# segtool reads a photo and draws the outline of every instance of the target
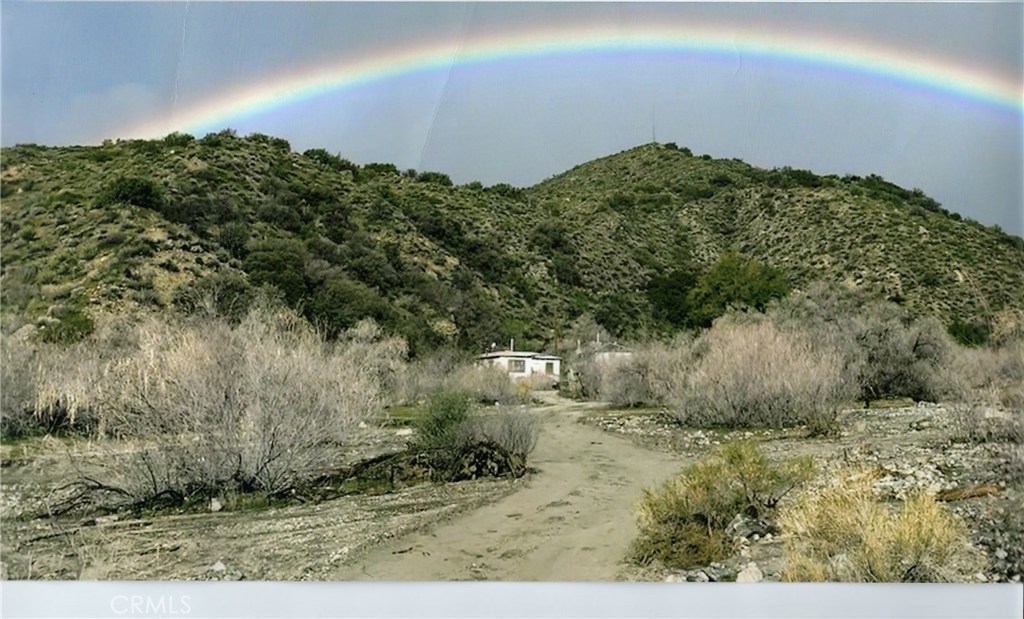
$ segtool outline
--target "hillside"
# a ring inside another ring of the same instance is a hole
[[[176,133],[162,140],[109,142],[97,147],[16,146],[2,151],[2,307],[5,333],[31,322],[71,340],[106,315],[168,309],[193,312],[212,292],[222,313],[237,311],[257,287],[269,285],[330,335],[369,315],[409,340],[415,352],[449,344],[473,350],[516,336],[524,347],[546,345],[585,312],[622,337],[636,337],[666,330],[654,317],[645,290],[651,278],[677,268],[707,269],[724,251],[733,250],[781,270],[796,288],[819,279],[846,283],[942,319],[986,323],[1004,308],[1024,308],[1024,241],[946,212],[920,191],[907,191],[876,177],[821,177],[801,170],[762,170],[738,161],[695,156],[672,145],[646,145],[581,165],[531,188],[454,186],[445,174],[401,171],[388,164],[356,165],[324,151],[292,152],[286,141],[258,134],[241,138],[227,131],[196,140]]]

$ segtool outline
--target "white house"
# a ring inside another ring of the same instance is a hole
[[[479,360],[483,365],[502,367],[512,379],[539,378],[545,378],[558,382],[561,370],[561,358],[549,354],[526,351],[505,350],[491,352],[480,355]]]

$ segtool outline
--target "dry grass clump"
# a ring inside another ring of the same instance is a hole
[[[482,414],[477,418],[474,437],[477,442],[491,442],[496,444],[512,454],[527,456],[534,450],[538,439],[539,431],[536,420],[524,406],[502,406],[497,410],[486,414]]]
[[[656,561],[666,566],[683,568],[706,564],[726,558],[731,549],[731,541],[725,531],[737,513],[760,519],[771,515],[779,501],[798,485],[810,478],[814,468],[809,458],[795,459],[775,467],[752,443],[739,442],[724,445],[714,458],[693,465],[655,490],[646,490],[637,510],[637,521],[640,534],[631,545],[630,556],[636,563],[647,564]]]
[[[808,338],[800,333],[782,330],[770,321],[764,319],[746,325],[722,318],[697,344],[702,350],[691,369],[670,390],[669,402],[677,419],[685,424],[699,426],[781,426],[807,423],[814,432],[828,432],[834,427],[837,413],[847,391],[843,362],[838,354],[817,348]]]
[[[786,581],[899,582],[954,582],[966,580],[984,565],[981,555],[968,543],[964,524],[926,493],[913,494],[897,511],[880,501],[872,485],[873,479],[869,474],[841,476],[825,489],[805,491],[794,505],[780,514],[780,524],[786,533],[786,564],[781,578]]]

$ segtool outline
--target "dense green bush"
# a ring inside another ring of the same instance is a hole
[[[97,199],[97,207],[103,207],[120,203],[160,211],[164,204],[163,192],[157,184],[150,180],[138,177],[127,176],[118,178],[106,186]]]
[[[294,307],[306,293],[307,289],[305,277],[306,252],[301,243],[293,240],[274,240],[261,242],[253,245],[243,264],[250,281],[255,286],[269,284],[279,289],[288,303]]]
[[[666,274],[653,277],[646,286],[647,297],[651,304],[656,320],[664,321],[677,328],[682,328],[688,326],[691,320],[692,310],[690,303],[690,293],[698,283],[698,277],[693,271],[676,269]]]
[[[178,288],[175,292],[172,301],[179,310],[187,314],[202,314],[220,317],[233,324],[237,323],[247,314],[256,295],[250,284],[243,274],[230,270],[223,270],[195,280]]]
[[[416,419],[414,426],[415,430],[414,443],[417,448],[428,450],[458,449],[465,445],[471,437],[468,422],[474,409],[472,398],[467,393],[454,391],[441,391],[434,394],[430,399],[426,409],[422,416]]]
[[[955,318],[948,328],[948,332],[956,341],[962,345],[972,347],[976,347],[984,345],[988,340],[990,333],[990,329],[987,324],[979,322],[970,322]]]
[[[246,245],[249,239],[249,229],[247,225],[241,222],[231,222],[222,226],[218,237],[218,241],[221,246],[229,251],[234,258],[244,259],[246,254]]]

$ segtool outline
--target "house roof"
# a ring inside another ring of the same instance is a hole
[[[536,352],[526,351],[496,351],[482,354],[478,357],[481,359],[490,359],[506,357],[507,358],[533,358],[545,360],[560,360],[560,357]]]

